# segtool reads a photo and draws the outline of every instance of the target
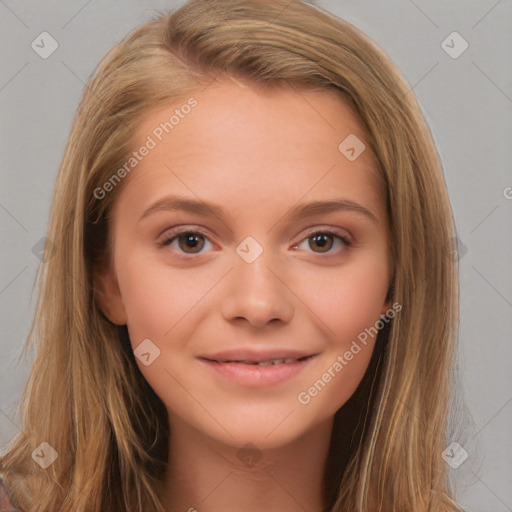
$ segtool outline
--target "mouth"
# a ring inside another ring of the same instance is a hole
[[[285,364],[289,364],[307,360],[313,357],[313,355],[310,355],[297,358],[279,358],[271,359],[263,361],[243,360],[232,360],[200,358],[214,363],[231,363],[248,365],[263,366],[267,366]]]
[[[212,374],[216,379],[249,388],[257,389],[266,388],[284,383],[297,377],[310,366],[311,362],[318,354],[302,355],[296,357],[280,357],[248,356],[244,359],[240,359],[203,357],[198,358]]]

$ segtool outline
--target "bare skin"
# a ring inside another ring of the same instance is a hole
[[[134,350],[146,339],[161,352],[148,366],[137,360],[140,370],[168,409],[171,432],[168,474],[162,499],[168,511],[309,511],[323,511],[322,485],[334,414],[350,398],[360,382],[369,362],[376,338],[372,338],[338,370],[332,368],[363,330],[375,324],[391,305],[385,301],[392,270],[387,241],[388,224],[383,194],[377,185],[371,151],[359,121],[335,92],[305,92],[285,87],[271,93],[226,80],[193,94],[199,103],[132,171],[114,206],[112,225],[114,244],[112,265],[96,279],[103,309],[114,323],[127,325]],[[222,363],[207,362],[208,357],[230,349],[241,349],[257,355],[293,351],[310,356],[292,376],[275,383],[236,379],[217,371]],[[143,215],[156,201],[171,195],[219,206],[225,217],[182,210],[157,209]],[[342,199],[356,203],[371,213],[345,209],[293,217],[292,210],[308,202]],[[159,123],[168,119],[176,105],[149,113],[140,124],[133,145],[139,148]],[[337,147],[349,135],[354,133],[367,147],[353,162]],[[263,251],[250,263],[243,256],[254,254],[259,245]],[[320,390],[308,392],[319,379],[325,384]]]

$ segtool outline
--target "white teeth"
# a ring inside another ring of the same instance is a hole
[[[277,359],[268,361],[260,362],[259,361],[258,365],[263,366],[272,365],[276,365],[284,363],[290,363],[295,361],[295,359],[291,358],[287,359]]]
[[[282,364],[285,363],[292,363],[297,361],[297,359],[293,358],[288,358],[284,359],[277,359],[259,362],[250,362],[238,360],[239,361],[216,361],[218,362],[231,363],[235,363],[251,365],[265,366]]]

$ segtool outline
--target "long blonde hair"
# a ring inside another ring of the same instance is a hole
[[[38,271],[36,313],[24,348],[37,347],[36,357],[21,401],[22,429],[0,460],[0,470],[11,486],[21,507],[32,512],[68,511],[164,511],[158,498],[167,462],[169,429],[165,407],[141,375],[131,350],[126,330],[111,323],[97,306],[92,273],[110,254],[109,213],[127,178],[100,199],[93,192],[107,182],[132,151],[131,138],[142,117],[153,109],[181,101],[220,75],[263,85],[335,90],[357,112],[378,161],[390,223],[389,241],[395,268],[390,297],[403,306],[401,312],[379,334],[370,365],[354,396],[336,413],[325,489],[327,506],[332,512],[458,511],[442,453],[445,448],[458,321],[457,259],[453,251],[455,230],[441,164],[428,127],[411,89],[384,53],[355,27],[315,6],[296,0],[193,0],[172,13],[160,13],[127,36],[102,59],[86,87],[71,130],[54,189],[47,236],[52,249]],[[30,455],[44,441],[59,455],[48,469],[41,469]]]

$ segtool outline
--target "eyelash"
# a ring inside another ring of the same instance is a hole
[[[173,241],[186,234],[189,235],[197,235],[203,237],[211,243],[207,234],[200,230],[186,229],[181,229],[172,232],[160,242],[158,242],[158,247],[162,248],[166,246],[170,246]],[[352,244],[352,241],[346,236],[335,230],[329,229],[319,230],[310,232],[309,234],[298,243],[293,246],[296,247],[313,236],[322,234],[336,238],[342,242],[346,251]],[[181,252],[180,255],[184,257],[192,257],[199,256],[203,253],[185,253]],[[315,254],[324,255],[330,255],[334,252],[331,250],[324,252],[312,252]]]

